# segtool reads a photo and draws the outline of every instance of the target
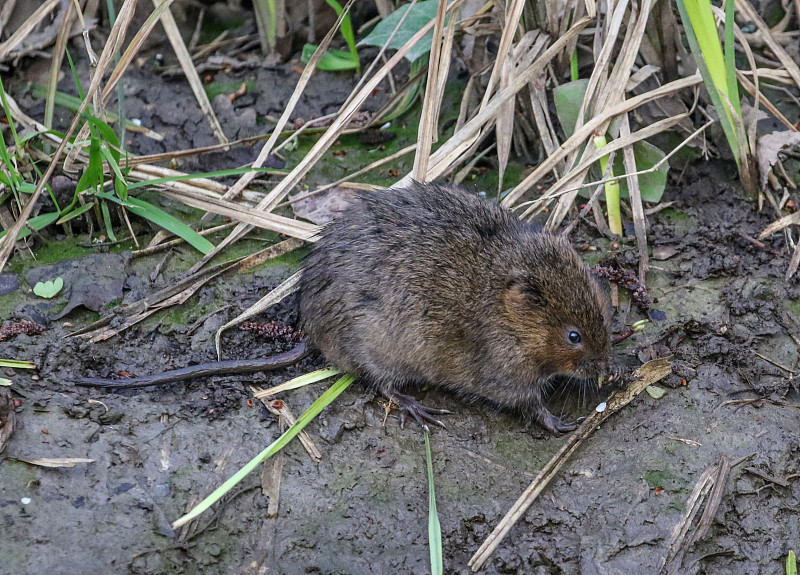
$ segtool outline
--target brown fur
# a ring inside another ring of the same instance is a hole
[[[595,279],[565,239],[535,229],[495,203],[449,185],[414,184],[409,188],[360,195],[341,217],[324,228],[305,265],[300,282],[300,324],[314,345],[338,368],[364,377],[386,395],[404,390],[410,385],[428,383],[471,398],[485,398],[500,406],[518,410],[555,432],[574,428],[551,414],[542,403],[542,386],[554,373],[587,377],[603,374],[610,364],[609,303]],[[570,344],[566,335],[572,330],[579,330],[583,341],[578,345]]]

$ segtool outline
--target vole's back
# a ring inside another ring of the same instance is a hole
[[[541,379],[559,371],[577,372],[587,353],[601,363],[608,359],[608,339],[603,296],[574,251],[561,238],[539,233],[499,205],[451,186],[414,183],[411,187],[361,195],[338,219],[325,227],[306,262],[300,284],[300,313],[302,329],[329,360],[341,370],[365,376],[382,391],[400,391],[409,383],[432,383],[471,397],[483,397],[501,405],[539,411]],[[562,358],[558,354],[576,351],[551,339],[563,339],[566,326],[581,332],[586,350]],[[564,295],[572,287],[576,293]]]

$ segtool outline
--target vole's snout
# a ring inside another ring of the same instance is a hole
[[[577,362],[574,369],[574,375],[589,378],[598,378],[605,382],[612,381],[616,381],[621,376],[622,370],[620,366],[613,360],[606,356],[586,355]]]

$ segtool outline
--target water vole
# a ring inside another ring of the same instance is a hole
[[[501,407],[516,409],[554,433],[572,430],[577,425],[563,421],[545,408],[541,394],[553,374],[591,378],[605,372],[610,365],[610,306],[606,296],[572,247],[562,237],[540,232],[497,204],[450,185],[414,184],[410,187],[360,195],[341,217],[324,227],[304,266],[300,281],[300,322],[311,342],[340,370],[356,374],[400,406],[402,421],[408,412],[423,426],[424,420],[439,423],[433,416],[443,411],[429,409],[402,392],[412,385],[427,384],[447,389],[472,400],[485,399]]]

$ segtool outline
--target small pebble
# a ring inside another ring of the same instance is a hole
[[[607,406],[607,404],[606,402],[602,402],[597,406],[595,410],[596,412],[600,413],[604,412]]]

